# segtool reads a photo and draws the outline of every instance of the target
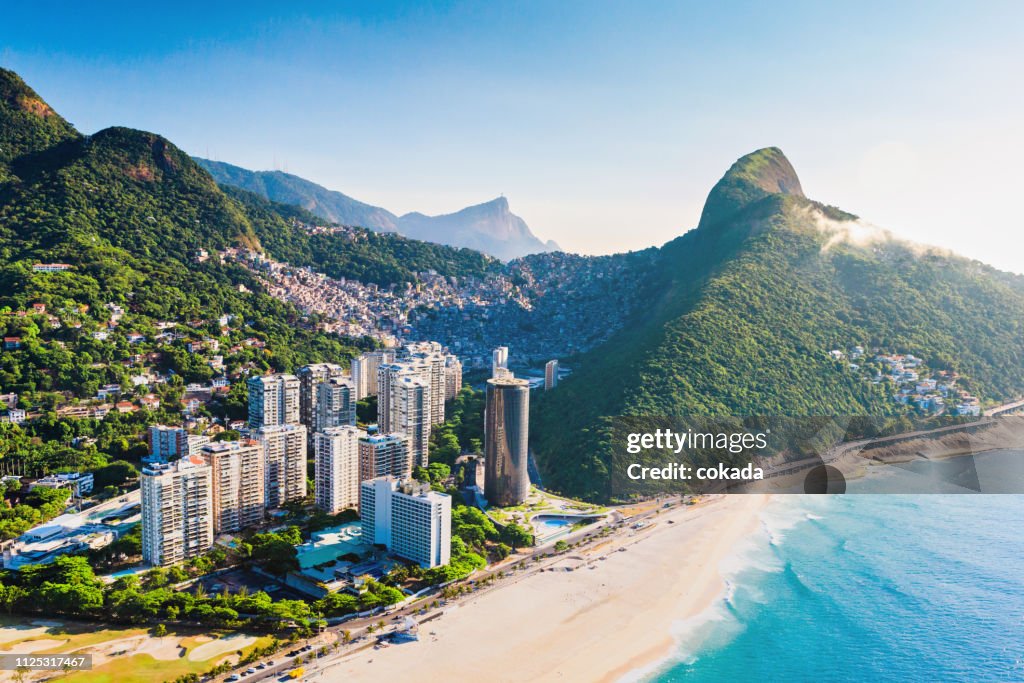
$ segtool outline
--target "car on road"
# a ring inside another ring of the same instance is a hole
[[[240,678],[237,674],[234,674],[225,679],[226,682],[231,683],[232,683],[241,679]]]

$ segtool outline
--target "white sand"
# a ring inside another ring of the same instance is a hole
[[[180,636],[166,636],[158,638],[147,636],[139,646],[134,649],[134,654],[150,654],[154,659],[161,660],[172,660],[180,658],[184,655],[184,648],[179,644],[180,640]]]
[[[189,652],[188,659],[191,661],[205,661],[223,654],[235,651],[246,647],[256,642],[257,637],[243,634],[232,634],[232,635],[205,643],[196,647]]]
[[[759,527],[759,512],[769,498],[763,495],[727,496],[695,509],[679,508],[657,516],[652,527],[614,540],[581,555],[590,563],[570,572],[548,571],[523,578],[516,584],[489,591],[420,627],[420,641],[365,651],[330,664],[323,677],[325,681],[438,680],[535,681],[613,681],[672,654],[671,630],[676,621],[695,616],[712,605],[725,588],[718,567],[740,541]]]
[[[5,644],[46,634],[50,627],[26,624],[0,628],[0,644]]]
[[[66,639],[61,640],[53,639],[39,639],[37,640],[24,641],[10,647],[8,652],[19,654],[28,654],[55,649],[67,643]]]

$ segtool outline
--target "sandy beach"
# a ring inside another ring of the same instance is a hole
[[[741,540],[759,528],[759,513],[770,497],[763,495],[723,496],[694,508],[677,508],[656,516],[649,527],[593,547],[589,552],[566,556],[556,567],[573,567],[573,571],[547,571],[523,577],[517,584],[487,592],[446,612],[440,619],[421,625],[420,641],[357,653],[328,667],[322,680],[389,680],[614,681],[673,654],[672,627],[676,621],[698,615],[723,594],[725,585],[718,568]]]

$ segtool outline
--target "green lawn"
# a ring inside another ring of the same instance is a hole
[[[73,672],[61,679],[81,683],[151,683],[155,681],[169,681],[188,673],[202,674],[237,651],[233,650],[203,661],[191,661],[187,654],[207,640],[199,636],[223,637],[231,634],[227,632],[203,632],[192,629],[167,633],[173,644],[185,648],[185,655],[169,659],[158,659],[148,652],[111,657],[91,671]],[[103,628],[98,625],[74,622],[61,622],[41,634],[34,634],[0,645],[0,652],[17,653],[19,644],[42,640],[54,640],[67,641],[57,646],[37,651],[33,654],[78,652],[86,648],[96,648],[118,640],[148,635],[150,630],[143,628]],[[22,619],[0,616],[0,627],[29,626],[40,619]],[[269,637],[260,637],[253,643],[240,649],[245,656],[254,648],[267,646],[273,640]]]

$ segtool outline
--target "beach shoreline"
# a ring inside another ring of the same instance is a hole
[[[699,616],[719,601],[728,589],[720,568],[761,525],[761,513],[771,496],[761,495],[720,496],[696,506],[664,509],[643,528],[558,557],[546,570],[525,576],[511,585],[487,591],[447,611],[440,619],[420,625],[420,641],[358,652],[334,662],[325,670],[325,680],[377,680],[411,675],[425,680],[448,680],[453,676],[482,676],[495,681],[616,681],[653,671],[672,658],[677,646],[672,634],[676,623]]]

